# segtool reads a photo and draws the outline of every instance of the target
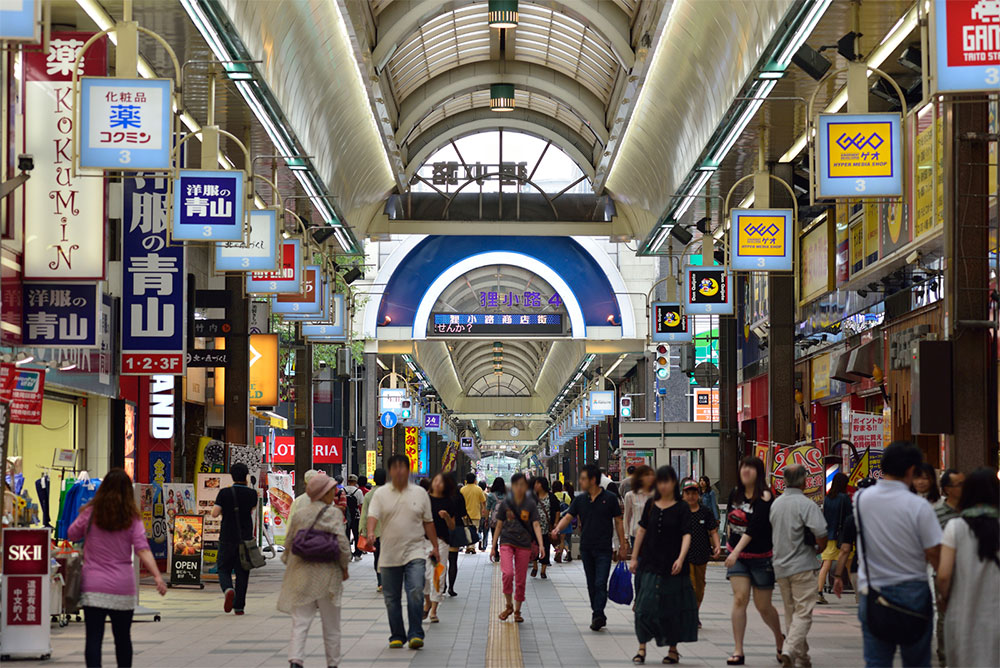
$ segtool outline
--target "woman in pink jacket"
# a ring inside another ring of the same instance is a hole
[[[132,648],[130,629],[137,598],[135,575],[132,558],[133,550],[145,568],[154,576],[158,593],[163,596],[167,589],[152,555],[134,498],[132,481],[123,469],[112,469],[102,481],[93,501],[86,505],[68,530],[68,538],[73,541],[85,540],[81,593],[81,603],[84,611],[86,632],[85,659],[87,668],[100,667],[105,621],[110,616],[118,667],[132,667]]]

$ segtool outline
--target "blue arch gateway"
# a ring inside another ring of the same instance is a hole
[[[448,285],[467,272],[480,267],[505,264],[524,268],[540,276],[558,291],[565,305],[570,325],[568,330],[573,338],[587,338],[587,327],[601,327],[602,338],[608,338],[610,328],[614,329],[613,339],[635,336],[635,321],[622,277],[608,255],[592,239],[560,237],[446,236],[428,236],[400,247],[383,266],[375,283],[384,287],[376,292],[375,303],[366,310],[365,333],[368,337],[387,338],[382,330],[388,327],[397,332],[404,328],[410,331],[414,339],[425,339],[431,310],[437,299]]]

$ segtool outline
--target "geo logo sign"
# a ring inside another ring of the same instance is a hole
[[[981,91],[996,91],[1000,83],[1000,0],[935,0],[932,25],[933,41],[937,48],[932,50],[937,92]]]
[[[754,271],[792,271],[792,252],[793,216],[790,210],[736,209],[731,213],[732,247],[734,251],[732,257],[732,268],[737,270]]]
[[[897,196],[902,195],[901,116],[897,113],[878,114],[820,114],[819,119],[819,161],[818,188],[820,197],[844,197]]]
[[[845,177],[849,178],[862,174],[869,176],[891,176],[892,172],[891,151],[893,146],[889,145],[882,150],[890,131],[889,123],[829,123],[828,128],[828,136],[833,143],[829,155],[829,176],[834,177]]]

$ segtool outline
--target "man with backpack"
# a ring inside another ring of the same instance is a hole
[[[353,553],[353,561],[360,561],[362,554],[357,548],[357,541],[359,534],[361,507],[364,501],[364,493],[358,484],[358,477],[354,474],[350,474],[347,479],[348,484],[344,488],[347,498],[347,510],[348,540],[354,544]]]

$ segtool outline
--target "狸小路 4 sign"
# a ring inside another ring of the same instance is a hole
[[[900,113],[877,113],[873,114],[820,114],[818,130],[817,188],[819,197],[890,197],[903,195],[901,125]]]
[[[734,209],[731,213],[731,266],[734,270],[745,271],[793,271],[793,214],[791,210],[777,209]]]
[[[180,170],[174,184],[171,238],[175,240],[206,241],[241,241],[244,237],[244,172],[228,170]]]
[[[932,12],[931,60],[933,76],[933,93],[972,92],[996,92],[1000,87],[1000,0],[935,0]]]
[[[124,79],[101,77],[82,77],[80,85],[80,168],[128,170],[167,170],[171,165],[172,114],[171,109],[173,83],[172,79]]]

